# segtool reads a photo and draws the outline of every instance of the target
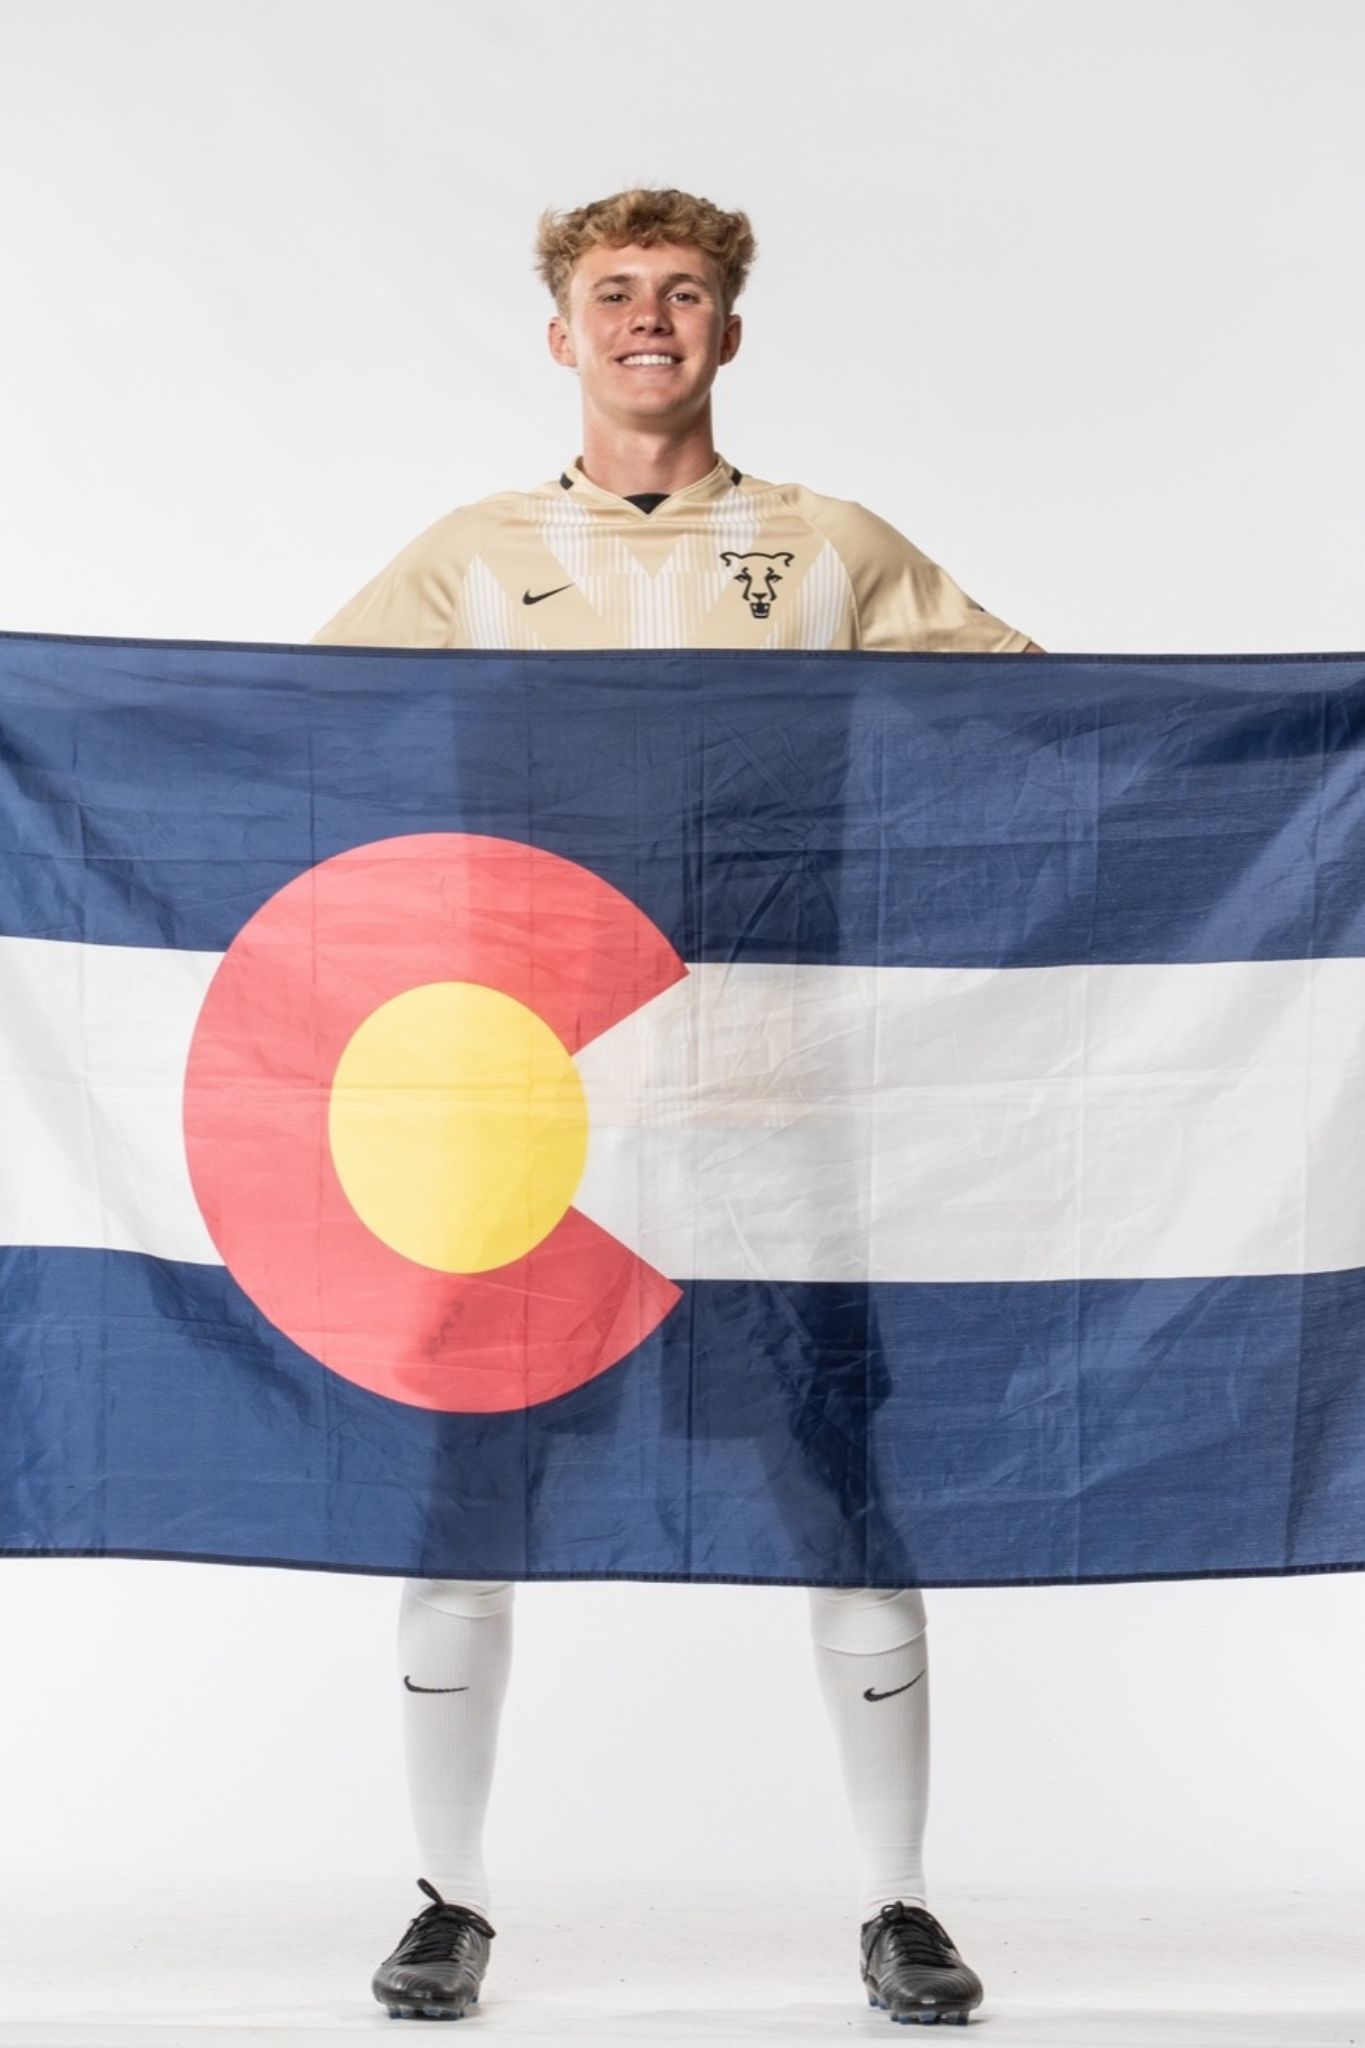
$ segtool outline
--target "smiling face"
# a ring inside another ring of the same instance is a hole
[[[593,247],[579,260],[570,278],[565,309],[550,321],[549,342],[555,361],[578,370],[586,418],[619,428],[679,433],[704,413],[716,370],[736,354],[742,329],[739,316],[725,313],[718,267],[710,257],[691,245],[660,243],[647,247]]]

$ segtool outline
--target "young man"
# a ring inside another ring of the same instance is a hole
[[[756,251],[748,219],[676,190],[630,190],[540,223],[538,266],[556,304],[548,336],[552,358],[580,378],[583,453],[551,482],[453,511],[416,539],[314,637],[336,644],[499,649],[646,647],[991,652],[1042,651],[1026,636],[985,611],[900,533],[858,505],[751,478],[716,451],[712,433],[711,384],[740,348],[741,320],[732,310]],[[926,1906],[921,1849],[928,1780],[928,1684],[922,1595],[910,1590],[810,1590],[816,1666],[838,1747],[861,1853],[861,1970],[870,2001],[898,2020],[967,2019],[983,1989]],[[408,1773],[428,1905],[376,1973],[372,1990],[392,2015],[458,2017],[477,1999],[494,1933],[480,1844],[510,1659],[512,1583],[409,1581],[404,1591],[398,1635]]]

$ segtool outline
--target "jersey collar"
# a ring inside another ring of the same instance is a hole
[[[561,490],[586,503],[619,512],[656,525],[676,507],[691,506],[721,497],[742,480],[742,473],[723,456],[718,455],[715,465],[707,474],[690,485],[667,496],[651,514],[647,514],[627,499],[604,489],[587,478],[577,460],[562,472],[558,480]]]

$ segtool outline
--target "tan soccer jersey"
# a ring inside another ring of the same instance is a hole
[[[793,484],[772,484],[744,475],[722,458],[703,479],[666,497],[651,512],[592,483],[576,465],[535,490],[501,493],[447,514],[413,541],[313,637],[332,644],[506,650],[566,650],[620,647],[981,652],[1022,652],[1030,638],[976,605],[947,574],[891,526],[856,503],[829,498]]]

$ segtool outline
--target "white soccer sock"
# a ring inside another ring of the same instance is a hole
[[[897,1592],[811,1588],[810,1593],[812,1632],[819,1680],[835,1736],[860,1855],[859,1922],[865,1922],[894,1900],[925,1904],[923,1841],[929,1782],[929,1728],[927,1646],[923,1598],[915,1588]]]
[[[494,1770],[499,1720],[511,1663],[513,1585],[508,1582],[408,1580],[404,1586],[398,1629],[399,1674],[403,1685],[403,1724],[410,1803],[421,1859],[421,1871],[448,1902],[489,1913],[489,1891],[482,1853],[482,1834]]]

